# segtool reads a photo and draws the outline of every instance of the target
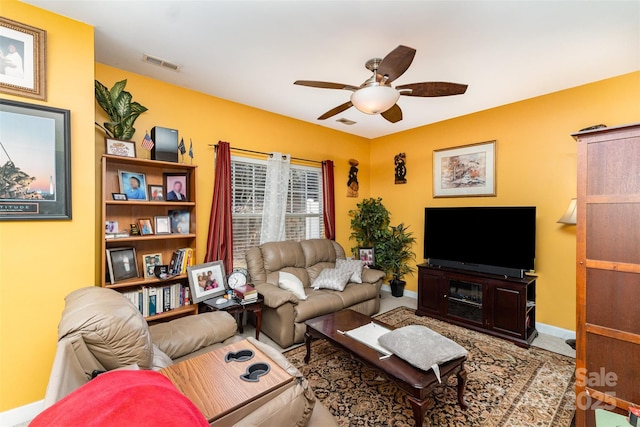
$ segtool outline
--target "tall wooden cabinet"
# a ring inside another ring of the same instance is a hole
[[[108,155],[102,155],[102,275],[102,286],[114,289],[123,293],[137,292],[142,297],[142,291],[154,293],[163,292],[177,284],[181,285],[183,293],[189,287],[187,275],[183,273],[162,281],[154,276],[145,278],[143,255],[161,254],[163,266],[169,264],[175,251],[184,248],[191,248],[193,260],[196,255],[196,166],[176,163]],[[163,186],[165,174],[173,174],[186,175],[187,197],[186,201],[122,200],[114,200],[113,193],[120,193],[120,172],[130,172],[144,175],[147,186]],[[140,219],[149,219],[155,228],[155,217],[160,216],[168,217],[170,211],[187,212],[189,217],[189,233],[158,234],[154,227],[154,234],[119,237],[108,236],[106,225],[107,221],[116,221],[120,231],[127,230]],[[134,248],[139,276],[120,280],[113,280],[108,273],[107,249]],[[148,322],[157,322],[176,317],[197,313],[197,306],[182,298],[182,303],[164,307],[156,307],[146,318]],[[146,301],[139,303],[141,311]],[[173,292],[181,288],[174,286]]]
[[[573,135],[578,145],[577,236],[577,284],[576,423],[578,427],[595,425],[594,410],[600,408],[626,414],[630,403],[640,404],[640,307],[638,303],[640,292],[640,124],[582,132]]]

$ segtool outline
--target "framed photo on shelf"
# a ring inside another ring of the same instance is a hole
[[[4,54],[2,71],[0,75],[0,92],[8,94],[32,98],[40,100],[46,100],[46,69],[45,56],[46,42],[46,31],[41,29],[26,25],[0,16],[0,49]]]
[[[373,247],[360,247],[362,248],[358,248],[358,256],[360,260],[364,262],[365,266],[367,266],[371,267],[375,266],[375,251]]]
[[[170,220],[171,233],[184,234],[189,234],[190,230],[190,212],[183,210],[169,210],[168,212]]]
[[[139,275],[135,248],[131,247],[124,247],[120,248],[106,249],[107,262],[110,278],[112,284],[125,280],[139,277]]]
[[[141,235],[150,235],[154,234],[151,219],[147,218],[143,218],[138,220],[139,229]]]
[[[433,157],[433,197],[458,197],[481,196],[496,196],[495,162],[496,140],[448,149],[434,150]]]
[[[122,193],[112,193],[112,196],[113,200],[125,201],[129,199],[128,198],[126,194]]]
[[[211,262],[187,267],[187,272],[192,298],[194,304],[225,294],[226,290],[226,282],[223,261],[215,261]]]
[[[162,266],[162,253],[156,253],[154,254],[146,254],[142,255],[142,259],[144,270],[144,278],[152,278],[156,277],[155,274],[155,266]]]
[[[148,188],[149,200],[154,201],[163,201],[164,199],[164,191],[163,186],[159,185],[149,185]]]
[[[40,220],[71,219],[70,117],[70,111],[56,108],[0,99],[0,129],[2,129],[2,147],[0,159],[2,158],[0,202],[0,221],[15,220]],[[0,35],[0,43],[4,40]]]
[[[105,232],[108,233],[118,233],[119,231],[119,226],[118,221],[107,220],[105,224]]]
[[[135,142],[110,138],[105,138],[106,150],[106,154],[107,154],[125,157],[136,158],[136,153]]]
[[[154,217],[155,225],[155,233],[158,234],[170,234],[171,232],[170,216],[156,216]]]
[[[163,175],[165,192],[167,201],[189,201],[188,184],[188,174],[182,173],[164,173]]]
[[[144,173],[123,171],[119,170],[118,173],[120,189],[120,192],[125,194],[128,200],[148,200],[146,177]]]

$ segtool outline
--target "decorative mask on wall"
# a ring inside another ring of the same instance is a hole
[[[357,166],[360,165],[358,161],[354,159],[349,159],[349,163],[351,166],[349,172],[347,185],[348,189],[347,190],[347,197],[358,197],[359,184],[358,181],[358,170]]]
[[[406,154],[401,152],[395,156],[394,160],[395,166],[395,184],[406,184],[407,182],[406,178],[405,178],[407,170],[406,169]]]

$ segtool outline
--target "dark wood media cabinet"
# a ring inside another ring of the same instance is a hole
[[[427,316],[509,340],[521,347],[528,348],[538,333],[535,326],[536,293],[535,289],[536,277],[527,275],[523,278],[509,277],[499,275],[460,270],[421,263],[418,267],[418,298],[416,315]]]

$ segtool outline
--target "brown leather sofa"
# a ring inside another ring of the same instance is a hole
[[[348,282],[343,291],[327,289],[313,289],[313,283],[324,269],[332,269],[336,267],[336,260],[346,260],[344,249],[336,241],[325,239],[311,239],[298,242],[292,241],[268,242],[247,251],[246,260],[251,282],[264,298],[262,313],[262,331],[283,348],[304,341],[305,321],[312,318],[349,308],[367,315],[372,315],[378,312],[380,307],[380,290],[384,276],[382,271],[366,268],[362,269],[362,283]],[[289,291],[278,287],[280,272],[292,273],[303,283],[306,300],[301,300]]]
[[[236,321],[230,314],[220,311],[184,317],[167,322],[149,326],[138,310],[119,292],[107,288],[95,287],[85,287],[74,291],[65,298],[65,306],[58,329],[59,337],[57,349],[45,398],[45,408],[50,407],[65,396],[90,381],[93,372],[121,369],[146,369],[159,370],[181,360],[242,340],[242,336],[236,335]],[[298,384],[287,396],[281,395],[259,407],[233,418],[238,420],[233,426],[305,425],[312,426],[334,426],[338,424],[330,413],[321,403],[315,401],[315,396],[302,376],[281,353],[266,344],[251,339],[252,343],[269,355],[273,360],[299,379]],[[299,408],[296,414],[290,408]]]

